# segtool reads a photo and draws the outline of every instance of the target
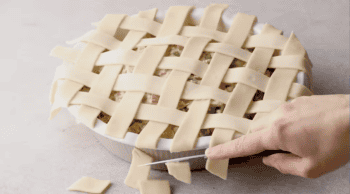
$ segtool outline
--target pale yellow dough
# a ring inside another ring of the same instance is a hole
[[[138,181],[142,181],[147,180],[150,173],[151,167],[152,166],[143,166],[139,167],[139,165],[140,165],[153,162],[153,158],[148,155],[140,150],[136,148],[134,148],[132,152],[132,160],[128,175],[127,176],[124,182],[127,186],[137,189],[139,189]]]
[[[169,181],[165,180],[147,180],[143,181],[140,181],[139,184],[139,189],[141,194],[169,194],[171,193],[170,188]]]
[[[167,169],[168,169],[168,173],[176,178],[176,179],[189,184],[191,183],[191,172],[189,162],[172,162],[170,163],[166,163]]]
[[[134,148],[132,152],[132,160],[128,175],[127,176],[124,182],[127,186],[140,190],[141,194],[166,194],[170,193],[170,186],[168,181],[164,180],[150,180],[148,179],[150,174],[151,166],[138,166],[144,164],[153,162],[153,158],[148,155],[142,151],[136,148]]]
[[[99,194],[105,192],[106,189],[110,186],[111,182],[112,181],[106,180],[100,180],[89,177],[83,177],[71,185],[68,189],[68,190],[73,191],[87,192],[88,193]]]

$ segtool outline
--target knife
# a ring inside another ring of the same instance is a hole
[[[199,158],[202,157],[206,158],[206,155],[204,154],[200,154],[202,155],[197,155],[186,157],[177,158],[173,159],[159,161],[151,163],[150,163],[139,165],[139,167],[141,166],[145,166],[158,164],[172,162],[177,162],[191,159],[195,158]]]
[[[171,162],[177,162],[191,159],[195,158],[199,158],[202,157],[207,158],[205,154],[199,154],[201,155],[197,155],[186,157],[184,157],[172,159],[159,161],[151,163],[148,163],[144,164],[138,166],[145,166],[159,164]],[[262,152],[251,156],[261,156],[263,157],[278,153],[289,153],[291,152],[280,150],[266,150]]]

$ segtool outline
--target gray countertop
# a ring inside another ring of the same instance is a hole
[[[0,2],[0,11],[2,27],[0,39],[2,44],[0,55],[1,68],[0,75],[0,112],[2,116],[0,131],[0,179],[0,193],[78,193],[65,190],[70,185],[83,176],[112,181],[112,185],[106,193],[138,193],[138,191],[128,187],[123,183],[129,169],[129,163],[113,156],[97,141],[87,127],[76,123],[72,116],[65,110],[61,111],[54,120],[48,121],[50,106],[48,98],[51,84],[56,67],[61,64],[61,60],[49,56],[49,51],[57,45],[65,45],[65,41],[73,39],[92,29],[91,23],[101,20],[106,13],[124,13],[129,15],[156,7],[163,11],[173,5],[194,5],[201,8],[213,2],[208,0],[196,1],[181,0],[175,1],[166,0],[160,1],[150,0],[146,1],[134,0],[94,1],[90,0],[82,1],[8,1]],[[290,0],[270,1],[234,0],[230,1],[215,1],[215,3],[226,3],[230,5],[227,11],[232,15],[237,11],[258,16],[259,22],[266,22],[284,31],[286,37],[293,31],[307,50],[313,64],[314,92],[318,94],[349,94],[349,2],[345,0],[335,0],[319,1],[315,0],[295,1]],[[316,179],[307,179],[289,175],[283,175],[276,170],[263,165],[259,159],[242,162],[238,161],[230,166],[228,180],[224,181],[204,170],[192,172],[192,184],[185,184],[176,180],[164,171],[151,171],[151,177],[169,180],[174,194],[185,193],[277,193],[349,193],[349,172],[348,165]]]

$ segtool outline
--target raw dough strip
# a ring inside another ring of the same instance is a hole
[[[169,75],[166,81],[163,85],[159,100],[157,106],[171,108],[176,109],[188,78],[191,74],[190,73],[176,70],[173,70]],[[142,148],[155,149],[157,148],[157,144],[161,135],[170,124],[153,121],[150,121],[142,130],[137,139],[136,143],[136,147]],[[186,45],[180,57],[184,56],[198,58],[201,56],[202,52],[201,52],[205,46],[210,40],[201,38],[194,37],[188,41],[188,45]]]
[[[135,119],[154,121],[179,126],[184,119],[187,113],[176,109],[161,107],[153,105],[145,104],[141,104],[138,112],[135,116]],[[219,127],[229,129],[233,129],[238,131],[242,133],[246,133],[248,129],[249,125],[251,121],[245,118],[235,117],[230,115],[224,114],[207,114],[204,122],[201,126],[201,128],[212,128]],[[111,100],[107,101],[103,98],[97,95],[89,95],[89,98],[85,97],[88,95],[86,92],[78,92],[76,96],[71,103],[73,105],[79,105],[83,104],[103,111],[108,114],[113,113],[118,105],[118,103]],[[260,106],[263,110],[265,104],[261,102]],[[254,108],[258,110],[260,108]]]
[[[227,33],[218,31],[217,29],[209,29],[201,27],[195,26],[184,26],[182,31],[181,31],[180,35],[187,37],[199,37],[208,38],[219,42],[223,42],[224,38],[225,37]]]
[[[139,189],[139,181],[149,180],[148,179],[148,178],[150,174],[151,166],[138,166],[140,165],[153,162],[153,158],[148,155],[140,150],[136,148],[135,147],[132,151],[132,160],[128,174],[124,182],[126,185],[132,188]]]
[[[257,90],[258,89],[244,84],[238,83],[234,89],[227,103],[223,113],[232,115],[238,117],[243,117],[247,110]],[[245,68],[253,69],[261,73],[265,72],[267,68],[274,51],[274,49],[266,48],[255,48],[252,55]],[[208,159],[206,163],[206,169],[210,172],[218,176],[223,179],[227,179],[228,159],[222,160],[212,160]],[[210,147],[225,143],[233,139],[235,131],[225,129],[221,128],[215,128],[210,142]],[[271,25],[265,24],[261,33],[262,34],[268,34],[272,36],[276,35],[281,33],[281,31],[274,28]]]
[[[57,87],[57,84],[54,84],[52,89],[55,93],[52,94],[52,98],[53,104],[50,115],[50,120],[60,111],[61,107],[67,107],[74,96],[84,85],[77,83],[65,79],[63,83],[58,89],[54,88]],[[92,71],[95,62],[99,55],[105,48],[99,46],[92,43],[88,43],[84,49],[80,54],[77,60],[75,65],[77,69],[84,69],[82,70]],[[104,31],[105,33],[114,34],[113,30],[110,24],[111,21],[109,21],[110,17],[106,15],[99,24],[97,28],[98,31]],[[56,96],[61,100],[55,100]]]
[[[110,65],[119,64],[123,64],[131,66],[136,66],[137,62],[139,59],[141,55],[141,54],[135,51],[128,49],[118,48],[118,49],[110,51],[104,52],[106,53],[101,53],[101,54],[97,60],[96,63],[97,66],[102,66],[106,65],[106,66]],[[141,33],[143,32],[138,32]]]
[[[140,74],[120,74],[118,77],[113,89],[115,91],[142,91],[148,93],[159,95],[161,94],[161,90],[164,86],[166,79],[156,76],[147,76]],[[230,93],[221,89],[197,84],[191,82],[187,82],[181,97],[181,99],[190,100],[212,99],[222,103],[226,103],[229,97]],[[74,66],[61,66],[56,69],[54,81],[63,79],[67,79],[76,82],[80,83],[89,87],[98,79],[98,75],[89,71],[76,70]],[[293,83],[288,98],[294,98],[303,95],[310,95],[313,93],[304,86],[297,83]],[[240,82],[239,80],[232,80],[228,83],[235,83]],[[265,91],[265,86],[263,86],[264,89],[260,91]],[[232,69],[235,70],[236,68]]]
[[[185,118],[179,127],[174,137],[170,148],[170,152],[175,152],[186,151],[192,149],[195,145],[195,143],[202,124],[206,116],[211,100],[204,100],[200,101],[193,101],[187,113]],[[217,31],[218,26],[222,13],[228,6],[218,5],[207,6],[198,28],[200,29],[204,29],[207,31]],[[217,53],[215,53],[201,82],[201,85],[214,86],[215,88],[215,80],[211,80],[210,76],[220,78],[222,73],[224,75],[231,62],[230,60],[228,65],[227,63],[225,68],[225,61],[221,61]],[[204,38],[201,38],[209,42],[211,39],[207,37],[199,36]],[[221,65],[221,67],[213,67],[216,65]],[[208,75],[207,71],[214,74]],[[214,81],[214,84],[209,82]],[[220,83],[216,86],[218,87]]]
[[[159,36],[161,34],[165,32],[163,31],[162,33],[162,27],[163,29],[165,28],[161,26],[165,24],[164,23],[162,24],[156,21],[155,22],[153,17],[153,19],[147,18],[142,18],[138,17],[128,16],[125,20],[121,25],[120,28],[122,29],[129,30],[146,32],[155,36]],[[170,7],[169,11],[171,9]]]
[[[189,162],[172,162],[170,163],[166,163],[167,169],[168,169],[168,173],[173,176],[178,180],[183,182],[186,183],[190,184],[191,182],[191,172]]]
[[[210,104],[210,100],[202,100],[200,101],[194,101],[191,106],[183,122],[175,134],[172,143],[170,150],[172,152],[178,152],[190,150],[194,148],[201,125],[203,122]],[[226,72],[232,62],[234,58],[230,56],[224,55],[220,53],[215,53],[209,65],[209,67],[201,82],[201,85],[205,85],[217,88],[220,84],[225,75]],[[238,13],[234,19],[232,24],[227,34],[224,38],[223,42],[234,45],[238,47],[241,47],[247,37],[249,32],[252,27],[256,17],[247,15],[246,14]]]
[[[104,193],[111,183],[111,181],[107,180],[100,180],[89,177],[83,177],[71,185],[68,189],[68,190],[73,191],[87,192],[88,193],[97,194]]]
[[[184,46],[186,45],[189,38],[187,37],[182,36],[178,35],[173,35],[165,37],[161,37],[142,39],[137,45],[137,47],[152,46],[171,45],[177,45],[185,47]]]
[[[291,87],[287,87],[291,85],[292,85],[295,79],[298,72],[298,70],[292,69],[276,69],[272,75],[267,86],[265,94],[263,100],[279,100],[283,102],[285,102],[287,99],[288,94],[290,93]],[[290,37],[286,43],[284,48],[281,53],[282,57],[291,55],[295,56],[296,55],[307,58],[307,54],[305,50],[299,41],[296,37],[294,33],[291,33]],[[258,119],[262,117],[268,113],[259,113],[255,115],[254,120]]]
[[[115,33],[111,34],[105,33],[97,30],[93,30],[83,35],[84,36],[75,40],[66,42],[69,44],[77,43],[79,39],[79,42],[90,43],[96,44],[109,50],[113,50],[119,47],[121,43],[121,41],[120,41],[113,36],[114,34]],[[109,14],[106,16],[111,17],[118,17],[123,19],[125,16],[126,15],[113,14]],[[119,23],[116,23],[111,26],[115,26],[118,27],[122,21],[123,20],[118,20],[120,21],[115,21]],[[118,24],[117,26],[115,25]]]
[[[120,29],[123,29],[131,31],[135,31],[152,34],[152,35],[156,36],[160,30],[161,24],[155,21],[154,22],[154,17],[146,17],[138,15],[137,17],[126,16],[125,18],[119,26]],[[100,40],[104,40],[106,44],[106,45],[110,45],[112,48],[108,50],[112,50],[113,46],[117,46],[113,48],[117,48],[119,43],[120,45],[120,41],[111,36],[110,36],[93,30],[88,32],[81,37],[75,40],[67,42],[71,44],[74,43],[81,41],[94,41],[95,38],[99,44],[103,43],[104,42]],[[145,11],[146,12],[156,12],[156,8],[151,10]]]
[[[249,58],[251,54],[250,52],[246,50],[229,44],[221,43],[209,43],[204,49],[204,51],[209,52],[216,52],[224,54],[235,57],[236,58],[246,62]],[[141,46],[160,45],[176,45],[185,46],[185,45],[189,38],[176,35],[177,36],[171,36],[163,38],[150,38],[141,40],[141,41],[137,46],[137,47]]]
[[[310,75],[311,70],[310,67],[311,65],[305,57],[300,55],[289,55],[287,56],[276,56],[272,57],[269,67],[272,68],[278,68],[293,69],[297,69],[304,72],[309,76],[307,77],[311,77],[311,73]]]
[[[187,113],[174,109],[158,107],[153,105],[145,104],[141,104],[138,113],[135,115],[135,119],[155,121],[174,125],[179,126],[185,117]],[[202,124],[201,129],[208,128],[215,128],[217,127],[229,129],[233,129],[242,133],[246,134],[249,124],[251,121],[247,119],[239,117],[232,116],[227,114],[207,114],[204,123]],[[102,98],[98,96],[89,96],[90,100],[86,98],[87,94],[86,92],[78,92],[75,98],[71,101],[71,105],[79,105],[83,104],[99,109],[108,114],[113,113],[116,108],[118,103],[111,100],[106,101]],[[255,102],[248,108],[246,113],[270,112],[276,109],[281,103],[281,101],[268,100],[264,100]]]
[[[76,60],[81,52],[82,51],[72,48],[70,48],[61,46],[57,46],[50,52],[50,56],[56,57],[61,59],[65,61],[72,62],[76,62]]]
[[[177,106],[180,100],[181,94],[182,94],[187,80],[191,73],[175,70],[173,70],[168,77],[165,83],[161,92],[160,98],[157,106],[166,107],[176,109]],[[157,149],[157,144],[161,135],[166,129],[170,124],[150,121],[142,130],[137,139],[136,143],[136,147],[153,149]],[[182,53],[181,54],[180,59],[183,58],[187,59],[188,58],[199,59],[205,46],[209,43],[210,39],[205,38],[191,37],[187,42]],[[228,6],[222,5],[209,5],[205,10],[200,26],[206,25],[212,28],[216,28],[219,21],[222,13]],[[208,15],[213,16],[208,18]],[[186,63],[182,65],[186,66]]]
[[[100,73],[97,78],[92,84],[87,98],[92,95],[99,95],[103,98],[109,99],[108,98],[113,88],[115,81],[123,66],[124,65],[118,65],[114,66],[105,66]],[[92,107],[84,105],[81,105],[78,111],[77,120],[80,121],[90,128],[93,128],[96,122],[97,118],[101,111]],[[107,35],[102,38],[97,38],[96,41],[91,41],[91,43],[95,44],[98,42],[106,43],[107,41],[111,41],[116,38],[113,37],[122,21],[126,15],[107,15],[105,21],[108,21],[109,25],[115,27],[109,30],[110,34],[104,33]],[[97,44],[105,48],[110,49],[105,46],[105,44]],[[107,37],[110,39],[103,39]],[[139,39],[143,38],[141,36]]]
[[[214,52],[219,53],[236,58],[245,62],[247,62],[251,56],[251,53],[248,51],[237,46],[225,43],[209,43],[207,47],[204,50],[204,51],[209,52]]]
[[[284,46],[288,39],[282,35],[266,34],[261,34],[257,35],[254,35],[249,37],[246,42],[244,46],[243,44],[243,48],[267,48],[274,49],[283,50]]]
[[[197,76],[203,77],[207,69],[207,64],[202,61],[194,59],[182,57],[164,57],[157,68],[162,69],[174,69],[189,72]],[[102,53],[96,61],[96,65],[103,66],[105,65],[124,64],[132,66],[135,66],[140,56],[140,54],[132,50],[128,50],[119,48],[119,49]],[[272,57],[271,62],[269,65],[269,68],[276,68],[297,69],[306,73],[311,78],[310,70],[310,64],[306,58],[301,56],[295,55],[291,55],[289,56],[280,56]],[[58,46],[52,50],[51,55],[52,56],[58,57],[71,62],[74,62],[78,53],[77,50],[72,49]],[[209,43],[207,51],[212,52],[218,52],[230,56],[237,57],[237,55],[233,54],[228,46],[222,45],[221,46],[216,43]],[[240,54],[245,57],[238,58],[239,59],[247,62],[251,54],[247,51],[250,54]],[[228,74],[233,73],[233,71],[238,71],[234,68],[228,70]],[[226,79],[230,79],[232,76],[225,75]],[[220,46],[212,49],[213,44]],[[236,47],[231,46],[232,50]]]
[[[113,137],[120,138],[124,138],[129,126],[137,112],[140,103],[145,93],[143,92],[126,92],[123,97],[120,103],[115,111],[112,115],[107,126],[105,133]],[[133,72],[135,74],[142,73],[147,75],[153,75],[156,68],[163,57],[168,47],[169,46],[150,46],[145,48]],[[186,19],[189,12],[194,7],[184,7],[170,7],[166,14],[164,21],[160,29],[158,36],[163,37],[179,33]]]
[[[170,186],[168,181],[166,180],[150,180],[148,179],[150,174],[151,168],[151,166],[138,166],[140,165],[153,162],[153,158],[148,155],[142,151],[136,148],[135,147],[132,151],[132,159],[129,171],[127,176],[124,182],[126,185],[132,188],[138,189],[141,193],[142,194],[170,194]]]
[[[93,82],[89,92],[89,94],[94,95],[98,95],[105,98],[105,99],[109,99],[111,92],[119,74],[123,68],[123,64],[119,64],[117,65],[109,66],[105,66],[100,73],[97,80]],[[96,122],[97,118],[101,111],[100,109],[96,109],[91,107],[82,105],[78,112],[78,119],[83,121],[88,127],[93,128]],[[137,43],[141,39],[146,35],[146,32],[129,31],[121,44],[119,45],[121,49],[126,50],[131,50]],[[155,9],[144,12],[140,12],[137,17],[147,17],[153,20],[156,14],[156,9]],[[123,20],[125,16],[119,16],[118,20],[114,18],[111,20],[115,26],[114,31],[116,32],[120,24]],[[116,17],[114,14],[112,17]]]
[[[302,96],[309,96],[313,95],[313,92],[305,86],[297,83],[293,83],[288,94],[288,98],[296,98]]]

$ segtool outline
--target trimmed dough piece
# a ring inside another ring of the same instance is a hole
[[[71,185],[68,189],[68,190],[73,191],[77,191],[97,194],[102,193],[110,186],[111,182],[112,181],[106,180],[100,180],[89,177],[83,177]]]
[[[175,177],[176,179],[189,184],[191,183],[191,172],[189,162],[172,162],[170,163],[166,163],[166,165],[168,169],[169,174]]]
[[[139,189],[141,194],[169,194],[171,193],[170,188],[169,181],[165,180],[145,180],[143,181],[139,181]]]
[[[140,165],[153,162],[153,158],[136,148],[134,148],[132,152],[132,160],[130,168],[127,176],[124,182],[127,186],[137,189],[139,189],[139,185],[138,182],[148,180],[148,177],[150,173],[151,166],[138,166]]]

